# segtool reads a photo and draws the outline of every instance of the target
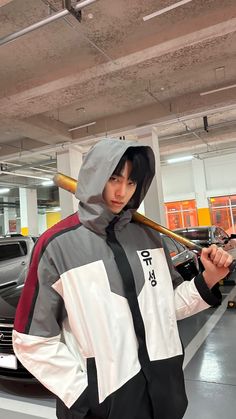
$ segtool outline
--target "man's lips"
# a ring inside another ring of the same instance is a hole
[[[124,204],[124,203],[119,201],[111,200],[111,202],[113,205],[117,205],[120,206]]]

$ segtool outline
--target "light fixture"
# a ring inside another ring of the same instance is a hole
[[[145,21],[149,20],[155,17],[165,13],[171,10],[181,6],[192,1],[193,0],[181,0],[171,5],[153,13],[145,16],[143,18],[144,22]]]
[[[2,171],[0,169],[0,175],[7,175],[23,177],[37,179],[43,180],[47,181],[45,180],[51,180],[48,178],[41,177],[30,175],[20,173],[5,171],[6,170]]]
[[[50,186],[54,185],[54,184],[53,180],[48,180],[44,181],[40,184],[43,186]]]
[[[48,208],[46,209],[46,213],[56,212],[60,212],[61,211],[61,207],[51,207],[53,208]]]
[[[29,167],[32,171],[33,170],[40,172],[53,173],[57,172],[55,171],[57,170],[48,169],[44,169],[31,166]]]
[[[85,124],[71,128],[68,130],[69,132],[79,129],[85,128],[96,124],[96,121],[92,121],[94,122],[91,122],[87,124]]]
[[[201,91],[200,96],[202,96],[214,93],[221,91],[230,89],[235,88],[236,88],[236,84],[232,84],[234,85],[230,85],[223,87],[208,91],[204,92],[202,92]]]
[[[167,160],[167,163],[172,164],[170,163],[175,163],[180,162],[192,160],[194,157],[191,155],[187,155],[189,156],[185,156],[173,158]]]
[[[7,161],[0,161],[0,164],[4,164],[13,166],[17,167],[21,167],[22,165],[23,164],[18,164]]]
[[[0,188],[0,194],[8,193],[10,190],[9,188]]]

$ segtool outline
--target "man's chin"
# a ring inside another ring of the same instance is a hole
[[[112,213],[117,215],[121,213],[123,209],[123,207],[117,208],[116,206],[115,208],[112,206],[109,208]]]
[[[118,215],[122,210],[123,209],[119,210],[116,210],[112,209],[111,211],[114,215]]]

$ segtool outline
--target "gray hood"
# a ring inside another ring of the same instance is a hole
[[[100,141],[88,151],[84,159],[79,174],[79,179],[76,193],[76,197],[80,200],[79,207],[79,217],[82,224],[99,234],[105,234],[105,230],[109,223],[116,217],[116,229],[120,229],[125,224],[130,221],[133,212],[137,210],[144,198],[147,192],[155,173],[155,164],[154,153],[150,147],[143,145],[138,142],[106,138]],[[113,214],[106,206],[102,196],[103,191],[106,183],[109,179],[120,160],[123,155],[129,147],[139,147],[145,152],[149,162],[149,169],[142,186],[140,194],[135,193],[132,199],[119,216]]]

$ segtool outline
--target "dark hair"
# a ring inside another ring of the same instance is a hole
[[[142,190],[146,190],[150,174],[150,167],[149,160],[147,156],[146,148],[141,146],[139,147],[129,147],[123,155],[120,160],[118,164],[112,174],[117,176],[121,175],[121,174],[126,162],[129,161],[132,163],[132,170],[129,177],[132,181],[136,183],[137,185],[134,195],[124,209],[135,208],[137,209],[141,202],[142,196],[143,195]]]
[[[132,170],[130,174],[130,179],[134,182],[138,184],[136,185],[142,184],[149,170],[149,162],[146,155],[146,152],[144,152],[143,147],[129,147],[123,155],[120,160],[118,164],[113,172],[113,175],[117,175],[118,176],[121,174],[126,162],[131,160],[132,166]]]

